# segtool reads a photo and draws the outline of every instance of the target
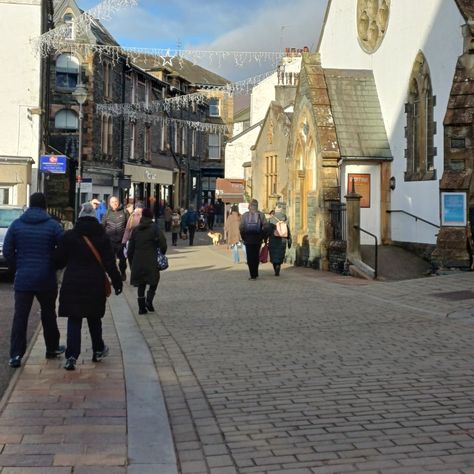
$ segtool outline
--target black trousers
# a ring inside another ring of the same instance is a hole
[[[67,331],[67,348],[65,354],[66,358],[73,357],[77,359],[81,352],[81,340],[82,318],[68,318]],[[104,347],[104,342],[102,338],[102,322],[101,318],[93,317],[87,319],[89,330],[92,342],[92,348],[93,352],[103,351]]]
[[[172,244],[175,245],[177,244],[178,237],[178,233],[176,232],[172,232]]]
[[[122,274],[125,273],[127,266],[127,261],[123,253],[123,246],[121,243],[117,243],[113,242],[112,245],[115,257],[119,260],[119,269]]]
[[[261,243],[255,244],[245,244],[247,257],[247,263],[249,270],[251,278],[257,278],[258,276],[259,258]]]
[[[15,291],[15,306],[11,334],[10,357],[22,356],[25,354],[27,342],[27,331],[28,321],[34,297],[36,297],[40,305],[41,311],[41,319],[46,348],[46,351],[53,352],[59,347],[60,335],[57,323],[57,318],[55,309],[57,293],[57,289],[41,292],[25,292]]]
[[[194,237],[196,229],[196,226],[194,225],[190,225],[188,226],[189,240],[189,245],[193,245]]]
[[[137,296],[140,298],[145,297],[146,286],[148,285],[144,284],[140,284],[142,285],[138,285],[137,292]],[[158,284],[158,283],[154,285],[149,285],[149,289],[148,292],[149,294],[154,296],[155,295]]]

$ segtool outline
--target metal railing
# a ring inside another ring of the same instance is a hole
[[[440,228],[440,226],[436,224],[425,219],[410,213],[404,210],[388,210],[385,212],[390,213],[402,213],[414,218],[417,222],[418,220],[425,223],[438,229]]]
[[[354,225],[354,228],[374,238],[375,240],[374,264],[374,279],[378,278],[377,277],[378,271],[378,240],[377,236],[366,230],[357,225]]]

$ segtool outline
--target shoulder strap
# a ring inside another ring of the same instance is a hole
[[[104,268],[103,265],[100,255],[97,250],[88,237],[84,236],[83,237],[83,238],[90,249],[99,263],[102,268]]]

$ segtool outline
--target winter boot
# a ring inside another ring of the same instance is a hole
[[[155,310],[153,306],[153,301],[155,294],[155,292],[149,290],[147,293],[146,302],[146,309],[150,312],[154,312]]]
[[[147,314],[146,302],[145,297],[139,297],[137,301],[138,301],[138,305],[139,309],[138,314]]]

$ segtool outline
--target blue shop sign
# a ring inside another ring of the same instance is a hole
[[[40,164],[39,168],[41,172],[61,174],[65,174],[67,169],[67,157],[64,155],[40,155]]]

